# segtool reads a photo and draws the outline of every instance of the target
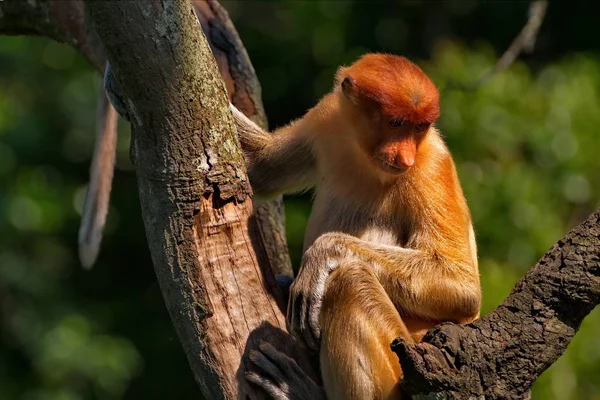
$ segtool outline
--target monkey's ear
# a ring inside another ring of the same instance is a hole
[[[356,98],[356,83],[355,81],[352,77],[348,76],[346,77],[345,77],[341,83],[342,90],[345,96],[351,100],[355,100]]]

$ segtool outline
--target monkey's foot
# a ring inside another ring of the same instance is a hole
[[[325,400],[325,395],[323,389],[316,384],[300,367],[295,360],[280,352],[268,343],[262,342],[259,346],[260,351],[254,350],[250,351],[249,358],[252,363],[259,367],[262,373],[252,372],[245,373],[246,379],[265,390],[274,400]]]

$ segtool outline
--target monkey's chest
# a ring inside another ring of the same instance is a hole
[[[321,235],[330,232],[342,232],[356,237],[366,241],[384,245],[403,246],[407,243],[408,233],[406,225],[402,221],[401,214],[395,215],[382,215],[345,204],[332,202],[328,207],[323,206],[319,207],[315,205],[309,219],[305,236],[305,250]]]
[[[398,246],[402,245],[401,231],[400,233],[396,230],[395,230],[382,224],[378,226],[371,226],[367,227],[360,232],[355,235],[365,241],[376,243],[383,245]]]

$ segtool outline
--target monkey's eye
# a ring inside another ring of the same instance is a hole
[[[404,122],[403,120],[395,118],[393,118],[389,120],[389,123],[390,127],[394,128],[397,127],[402,126]]]
[[[416,125],[415,124],[415,129],[420,132],[424,132],[430,125],[429,123],[421,123]]]

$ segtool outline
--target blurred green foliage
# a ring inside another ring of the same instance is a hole
[[[507,295],[513,285],[538,258],[569,229],[600,206],[600,159],[597,155],[600,143],[597,127],[600,122],[596,107],[600,106],[600,58],[583,54],[571,55],[534,73],[525,65],[519,63],[511,68],[510,73],[502,74],[474,91],[444,90],[449,82],[467,82],[490,68],[495,56],[489,48],[467,49],[445,42],[436,47],[432,61],[424,66],[443,91],[443,115],[439,124],[455,157],[463,187],[472,212],[479,245],[480,265],[484,297],[483,313],[490,311]],[[593,342],[600,333],[600,310],[596,310],[586,320],[566,354],[539,379],[532,394],[534,399],[600,399],[600,387],[596,378],[600,373],[600,347]]]
[[[495,307],[530,266],[560,237],[600,205],[600,135],[595,131],[600,124],[600,62],[597,45],[584,28],[589,25],[592,11],[553,2],[538,42],[538,49],[528,63],[520,62],[475,90],[456,90],[456,84],[470,83],[487,72],[525,20],[527,3],[460,0],[445,2],[312,1],[225,2],[247,47],[262,84],[265,105],[273,127],[299,115],[330,89],[336,67],[372,50],[406,54],[419,62],[441,88],[443,112],[439,124],[453,153],[474,219],[478,238],[485,313]],[[133,175],[128,157],[129,132],[126,124],[121,125],[113,197],[100,263],[90,272],[82,271],[77,262],[76,239],[92,147],[98,77],[71,48],[42,38],[0,38],[0,399],[175,398],[198,397],[198,391],[164,306],[146,246]],[[564,356],[541,377],[534,387],[533,399],[600,399],[600,349],[595,340],[600,334],[600,314],[597,310],[588,317]],[[287,227],[292,259],[298,264],[306,220],[310,210],[309,195],[287,198]]]

